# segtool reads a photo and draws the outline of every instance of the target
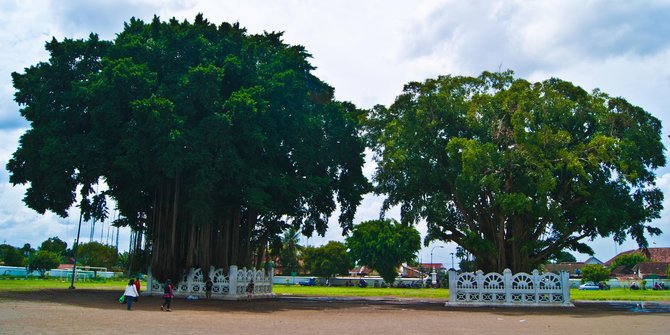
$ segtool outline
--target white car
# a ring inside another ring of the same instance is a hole
[[[598,290],[600,289],[599,285],[592,282],[585,282],[585,283],[580,285],[579,288],[579,290]]]

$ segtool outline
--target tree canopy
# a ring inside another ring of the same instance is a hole
[[[286,230],[282,236],[278,254],[283,276],[284,275],[294,275],[300,271],[300,262],[299,258],[304,246],[299,245],[300,233],[295,227],[291,227]]]
[[[353,260],[360,265],[365,265],[377,271],[387,284],[392,284],[397,276],[399,267],[403,262],[407,262],[416,258],[416,254],[421,248],[421,238],[419,232],[412,226],[404,225],[394,220],[372,220],[363,222],[355,226],[350,236],[346,238],[346,245]]]
[[[327,244],[319,247],[306,247],[303,252],[304,266],[305,270],[314,276],[330,278],[339,275],[348,275],[348,271],[353,267],[353,262],[348,254],[345,244],[335,241],[329,241]]]
[[[581,281],[583,283],[589,281],[595,283],[599,283],[605,281],[609,278],[610,271],[605,267],[601,265],[597,264],[587,264],[580,268],[581,276],[582,276]]]
[[[7,244],[0,244],[0,264],[7,266],[24,266],[24,262],[25,262],[23,253],[20,249]]]
[[[636,253],[632,253],[620,255],[613,260],[609,267],[610,270],[613,270],[620,266],[623,266],[630,270],[639,263],[648,262],[652,260],[643,254],[638,252],[634,252]]]
[[[57,237],[51,237],[41,243],[39,250],[49,251],[54,253],[62,257],[66,255],[67,249],[67,243],[63,241]]]
[[[64,217],[77,200],[85,219],[107,217],[108,198],[114,198],[121,216],[114,225],[129,226],[137,233],[133,248],[147,251],[153,274],[160,280],[178,280],[185,268],[196,266],[208,269],[210,265],[226,268],[230,265],[251,266],[253,254],[264,255],[265,243],[292,224],[305,235],[326,233],[328,218],[339,204],[342,233],[349,232],[357,205],[370,186],[362,173],[364,142],[358,137],[356,120],[361,112],[353,104],[334,100],[334,89],[313,75],[308,52],[301,46],[284,44],[281,32],[250,35],[237,24],[214,25],[198,14],[193,23],[172,19],[164,23],[157,17],[148,23],[132,18],[113,41],[105,41],[92,34],[85,40],[53,40],[46,44],[50,59],[14,74],[15,100],[22,106],[21,113],[32,125],[20,140],[20,145],[7,165],[12,184],[30,184],[23,202],[40,213],[50,210]],[[105,182],[109,189],[96,193],[94,185]]]
[[[116,250],[113,246],[104,245],[97,242],[88,242],[90,243],[85,243],[78,246],[78,254],[77,263],[88,266],[112,268],[117,265],[118,258],[118,254]]]
[[[424,243],[434,240],[457,243],[474,256],[480,268],[487,271],[530,271],[559,251],[568,250],[594,254],[585,241],[599,237],[610,237],[620,243],[630,236],[642,247],[648,246],[646,235],[658,235],[662,230],[649,224],[662,210],[663,193],[655,186],[655,169],[665,165],[664,147],[661,142],[661,122],[646,111],[622,98],[614,98],[598,90],[589,93],[569,82],[553,79],[535,83],[516,78],[509,72],[484,73],[478,77],[443,76],[423,82],[410,82],[390,107],[376,106],[365,121],[365,128],[378,165],[374,177],[376,192],[388,195],[384,208],[400,205],[402,222],[409,224],[424,219],[428,225],[428,235]]]
[[[50,270],[58,267],[60,263],[60,256],[53,252],[45,250],[40,250],[30,256],[29,263],[29,272],[38,271],[41,277],[44,277],[45,273]]]

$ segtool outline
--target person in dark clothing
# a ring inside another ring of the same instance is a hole
[[[165,284],[164,287],[164,295],[163,293],[164,302],[161,306],[161,310],[164,311],[171,312],[171,301],[173,297],[173,290],[170,279],[168,279]]]
[[[213,284],[210,278],[208,277],[206,282],[205,283],[205,291],[206,299],[210,299],[211,297],[212,290]]]
[[[251,298],[252,298],[255,285],[253,279],[251,279],[247,286],[246,290],[247,294],[247,300],[251,300]]]

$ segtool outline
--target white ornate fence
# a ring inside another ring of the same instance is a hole
[[[229,273],[224,273],[223,269],[217,269],[210,267],[209,275],[213,283],[212,292],[212,298],[219,299],[235,300],[243,297],[246,298],[246,287],[252,278],[254,282],[253,297],[269,297],[273,296],[272,290],[273,280],[273,272],[271,267],[267,274],[263,270],[249,269],[239,269],[234,265],[230,266]],[[205,283],[206,279],[201,268],[191,268],[188,273],[183,275],[179,283],[173,284],[173,292],[175,296],[180,297],[196,296],[200,298],[205,297]],[[160,296],[163,294],[163,284],[152,278],[149,274],[146,294]]]
[[[573,306],[570,302],[570,289],[568,273],[562,271],[560,275],[552,273],[545,273],[541,274],[535,269],[531,274],[523,273],[512,274],[511,270],[505,269],[502,274],[496,273],[489,273],[485,274],[481,271],[457,274],[454,270],[449,271],[449,281],[450,301],[445,305],[450,306],[498,306],[502,305],[515,306],[539,306],[543,305],[552,306]]]

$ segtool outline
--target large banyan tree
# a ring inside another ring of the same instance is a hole
[[[359,112],[352,104],[334,100],[334,90],[311,73],[310,56],[302,46],[284,44],[279,33],[249,34],[237,24],[212,25],[199,14],[193,23],[154,19],[149,23],[132,18],[112,42],[101,40],[93,33],[87,40],[53,40],[45,44],[51,58],[22,72],[13,74],[16,101],[22,106],[21,113],[32,126],[20,139],[20,145],[7,166],[12,184],[30,184],[23,202],[38,212],[52,211],[64,217],[71,206],[79,205],[85,218],[105,218],[108,197],[114,199],[122,216],[116,223],[144,234],[144,247],[153,274],[159,279],[178,278],[183,270],[193,266],[205,268],[253,265],[265,253],[268,242],[275,241],[287,226],[299,227],[305,235],[326,233],[328,218],[339,205],[339,221],[344,233],[351,229],[354,212],[369,184],[362,173],[364,143],[357,136],[356,120]],[[93,191],[101,180],[109,188],[102,192]]]
[[[597,90],[589,93],[571,83],[556,79],[535,83],[513,77],[511,72],[485,73],[478,77],[447,76],[407,84],[403,92],[390,107],[377,106],[367,118],[367,130],[379,164],[375,176],[378,192],[388,194],[385,206],[400,205],[403,223],[412,223],[424,218],[428,226],[427,242],[438,240],[456,243],[476,258],[478,268],[488,271],[530,271],[564,249],[593,254],[586,242],[597,237],[610,237],[620,243],[630,236],[642,247],[648,246],[646,235],[659,235],[661,230],[649,222],[661,216],[663,193],[655,185],[655,169],[666,164],[660,121],[641,108]]]

